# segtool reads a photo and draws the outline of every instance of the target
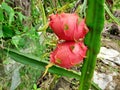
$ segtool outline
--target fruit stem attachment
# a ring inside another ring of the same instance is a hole
[[[49,68],[53,66],[55,64],[50,62],[47,66],[44,67],[46,68],[43,75],[42,74],[42,79],[47,73]]]

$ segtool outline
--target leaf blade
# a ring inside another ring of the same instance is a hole
[[[23,54],[17,51],[11,49],[8,51],[7,49],[3,49],[5,50],[3,51],[7,53],[8,52],[10,53],[8,55],[16,61],[21,63],[24,64],[32,66],[38,68],[42,70],[45,70],[45,66],[48,65],[48,62],[43,61],[39,61],[39,58],[38,58],[34,56],[28,56],[27,54]],[[52,66],[51,69],[50,67],[48,71],[52,73],[57,74],[63,76],[67,76],[67,77],[79,79],[80,75],[80,74],[74,71],[65,69],[58,66],[54,66],[56,65]]]

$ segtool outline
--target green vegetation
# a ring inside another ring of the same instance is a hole
[[[72,70],[68,70],[55,65],[48,70],[50,73],[55,74],[59,76],[65,76],[71,78],[75,78],[75,79],[80,81],[80,85],[79,89],[82,90],[88,90],[92,83],[92,85],[96,90],[100,90],[100,89],[95,83],[91,81],[96,63],[96,57],[99,52],[100,46],[101,32],[103,28],[104,22],[104,8],[110,19],[105,21],[112,22],[114,22],[120,25],[120,20],[119,22],[118,18],[113,15],[113,12],[120,9],[120,4],[119,0],[114,0],[112,8],[108,8],[109,4],[105,3],[104,4],[104,0],[84,0],[84,3],[76,3],[80,0],[32,0],[24,2],[20,0],[19,2],[16,2],[16,0],[2,0],[0,3],[0,69],[6,70],[3,74],[0,74],[0,90],[8,90],[11,88],[12,84],[12,77],[13,73],[17,68],[20,77],[21,83],[20,81],[18,87],[16,84],[15,90],[42,90],[39,88],[37,88],[37,84],[36,86],[37,81],[41,75],[41,73],[45,71],[45,67],[49,62],[49,57],[50,53],[55,47],[57,43],[57,37],[54,35],[52,30],[48,27],[49,25],[49,16],[53,13],[55,13],[53,14],[65,12],[69,13],[73,11],[75,11],[81,18],[85,17],[86,19],[86,23],[89,28],[90,31],[85,39],[85,43],[88,47],[89,49],[87,53],[87,57],[84,63],[83,64],[82,71],[78,72]],[[19,65],[14,67],[14,65],[17,65],[15,61],[19,62]],[[10,70],[7,71],[6,69],[8,66]]]

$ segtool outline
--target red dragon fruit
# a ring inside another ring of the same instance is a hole
[[[81,62],[82,62],[85,57],[87,49],[87,48],[84,44],[83,42],[77,42],[71,41],[73,42],[65,42],[58,44],[56,48],[50,55],[50,62],[58,65],[65,68],[69,68],[75,65],[80,63]]]
[[[55,14],[54,16],[54,14],[50,16],[50,24],[49,24],[51,28],[58,37],[60,39],[70,41],[76,41],[82,38],[84,38],[88,31],[88,29],[85,23],[85,19],[81,20],[81,23],[77,14],[76,14],[60,13],[62,14]]]

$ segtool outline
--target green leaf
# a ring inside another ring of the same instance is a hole
[[[37,85],[35,83],[33,86],[34,90],[38,89],[37,88]]]
[[[14,12],[11,12],[9,15],[9,24],[10,26],[13,20],[14,22]]]
[[[2,25],[1,21],[0,24],[0,38],[3,37]]]
[[[12,38],[12,42],[16,47],[17,48],[18,48],[19,40],[20,42],[21,38],[20,36],[13,36]]]
[[[3,37],[2,25],[3,19],[4,21],[3,11],[1,7],[0,8],[0,38]]]
[[[0,8],[0,22],[2,22],[4,20],[3,11],[1,7]]]
[[[7,3],[3,2],[2,1],[2,5],[1,5],[3,9],[7,12],[8,16],[11,12],[15,12],[14,11],[10,6],[9,7]]]
[[[90,89],[92,79],[96,64],[97,58],[96,60],[97,56],[98,52],[99,54],[100,46],[101,32],[102,32],[104,25],[104,0],[87,0],[88,8],[87,7],[86,19],[86,23],[89,29],[89,31],[85,38],[85,43],[88,48],[87,54],[87,58],[84,61],[84,63],[82,67],[82,73],[80,79],[80,86],[79,90],[89,90],[89,87]]]
[[[16,61],[24,64],[29,65],[35,68],[39,68],[41,70],[45,70],[45,66],[47,66],[49,62],[46,62],[42,60],[38,60],[40,59],[36,57],[28,54],[24,54],[19,52],[18,51],[9,49],[10,50],[4,49],[4,52],[9,53],[8,55]],[[63,76],[67,76],[67,77],[79,79],[80,75],[80,74],[74,71],[62,68],[58,66],[54,66],[56,65],[53,66],[49,68],[49,72]]]
[[[109,15],[114,21],[115,22],[119,25],[120,25],[120,23],[118,19],[113,15],[106,4],[104,4],[104,7],[106,11]]]
[[[1,28],[2,26],[0,24],[0,38],[3,37],[3,32]]]
[[[47,23],[47,19],[45,13],[45,12],[42,1],[40,0],[39,3],[39,7],[41,11],[43,22],[44,25],[48,24]]]
[[[25,19],[25,16],[20,12],[16,12],[18,15],[20,21],[22,24],[23,19]]]
[[[5,25],[2,27],[4,38],[6,38],[14,36],[14,34],[15,34],[13,30],[12,30],[6,25]]]
[[[3,2],[2,4],[2,8],[6,11],[9,16],[9,25],[11,25],[11,22],[14,21],[14,14],[15,14],[13,9],[9,6],[8,5],[7,3]]]

